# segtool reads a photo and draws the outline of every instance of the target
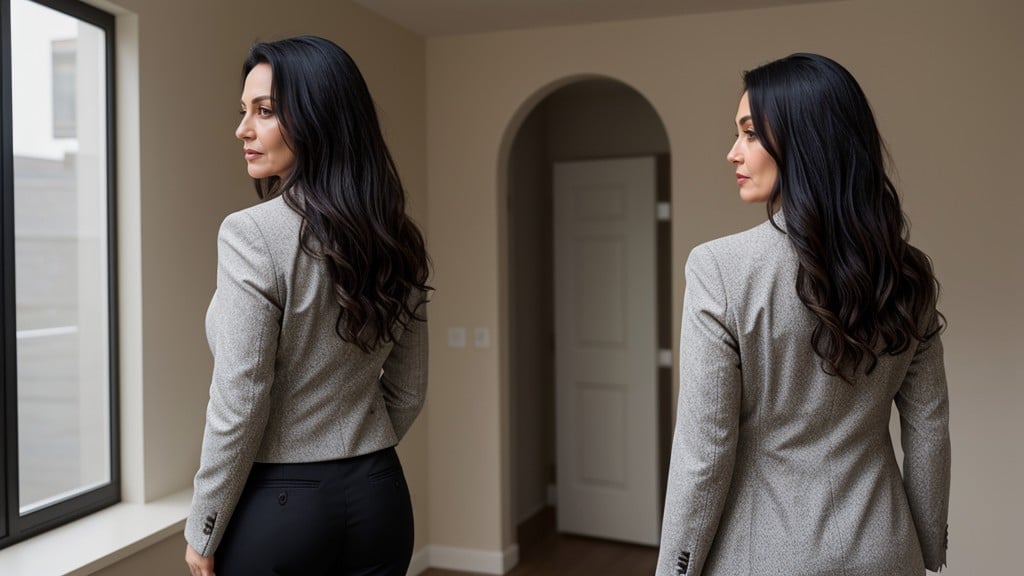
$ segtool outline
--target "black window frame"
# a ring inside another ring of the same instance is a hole
[[[12,89],[11,0],[0,0],[0,133],[0,268],[0,405],[0,506],[0,549],[120,502],[121,495],[119,397],[119,382],[117,268],[115,77],[115,16],[78,0],[28,0],[101,28],[105,32],[107,173],[108,302],[109,322],[110,482],[26,514],[20,515],[19,464],[18,460],[17,367],[14,231],[13,108]]]

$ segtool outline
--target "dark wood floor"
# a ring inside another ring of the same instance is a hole
[[[519,528],[520,562],[507,576],[649,576],[654,575],[658,551],[654,548],[589,538],[556,534],[553,528],[553,512],[549,508],[539,517]],[[428,569],[421,576],[470,576],[470,573],[433,569]]]

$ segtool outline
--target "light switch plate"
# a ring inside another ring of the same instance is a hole
[[[488,327],[476,327],[474,331],[474,347],[483,349],[490,347],[490,335]]]
[[[466,329],[463,327],[449,327],[448,332],[448,346],[451,348],[465,348],[467,344],[466,333]]]

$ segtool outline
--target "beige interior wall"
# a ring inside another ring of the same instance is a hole
[[[426,226],[425,89],[425,40],[349,2],[320,2],[316,0],[230,2],[141,0],[100,1],[96,4],[118,14],[119,46],[123,103],[119,118],[121,174],[121,263],[123,355],[122,361],[125,432],[123,442],[126,500],[146,502],[189,487],[198,463],[212,363],[204,333],[204,317],[215,283],[217,228],[226,214],[257,202],[234,133],[238,120],[241,64],[252,41],[306,33],[324,35],[347,49],[359,65],[375,98],[385,135],[410,196],[411,213]],[[418,547],[428,541],[426,413],[399,447],[416,506]]]
[[[624,84],[606,79],[579,80],[554,92],[536,105],[519,128],[509,155],[508,211],[509,225],[509,313],[510,335],[509,393],[512,413],[510,439],[515,455],[513,467],[513,523],[519,524],[547,503],[547,487],[557,479],[553,332],[552,163],[557,161],[668,154],[668,141],[658,116],[640,94]]]
[[[1014,495],[1024,480],[1024,463],[1018,441],[1024,426],[1016,414],[1022,402],[1024,309],[1017,296],[1024,271],[1016,222],[1024,201],[1014,175],[1016,99],[1024,87],[1018,71],[1024,42],[1017,25],[1024,20],[1024,7],[1013,1],[849,0],[841,2],[651,20],[437,38],[427,41],[427,137],[430,240],[436,265],[429,440],[432,543],[500,550],[514,541],[507,506],[511,481],[500,452],[508,433],[503,346],[507,321],[503,234],[506,155],[519,122],[544,94],[580,75],[602,74],[632,85],[650,101],[666,126],[671,147],[675,316],[679,314],[684,256],[697,243],[751,226],[763,219],[763,207],[740,205],[725,154],[731,144],[742,70],[795,51],[818,51],[838,59],[858,77],[872,102],[898,167],[898,180],[913,227],[913,241],[932,256],[945,291],[941,305],[952,324],[945,337],[951,393],[954,460],[949,574],[1008,574],[1016,571],[1013,550],[1024,534],[1016,519],[1024,510],[1024,501]],[[457,350],[444,347],[447,325],[490,325],[499,337],[490,350]]]

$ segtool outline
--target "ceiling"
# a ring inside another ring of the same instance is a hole
[[[424,36],[438,36],[514,29],[565,25],[747,9],[831,1],[827,0],[352,0],[355,2],[412,31]]]

